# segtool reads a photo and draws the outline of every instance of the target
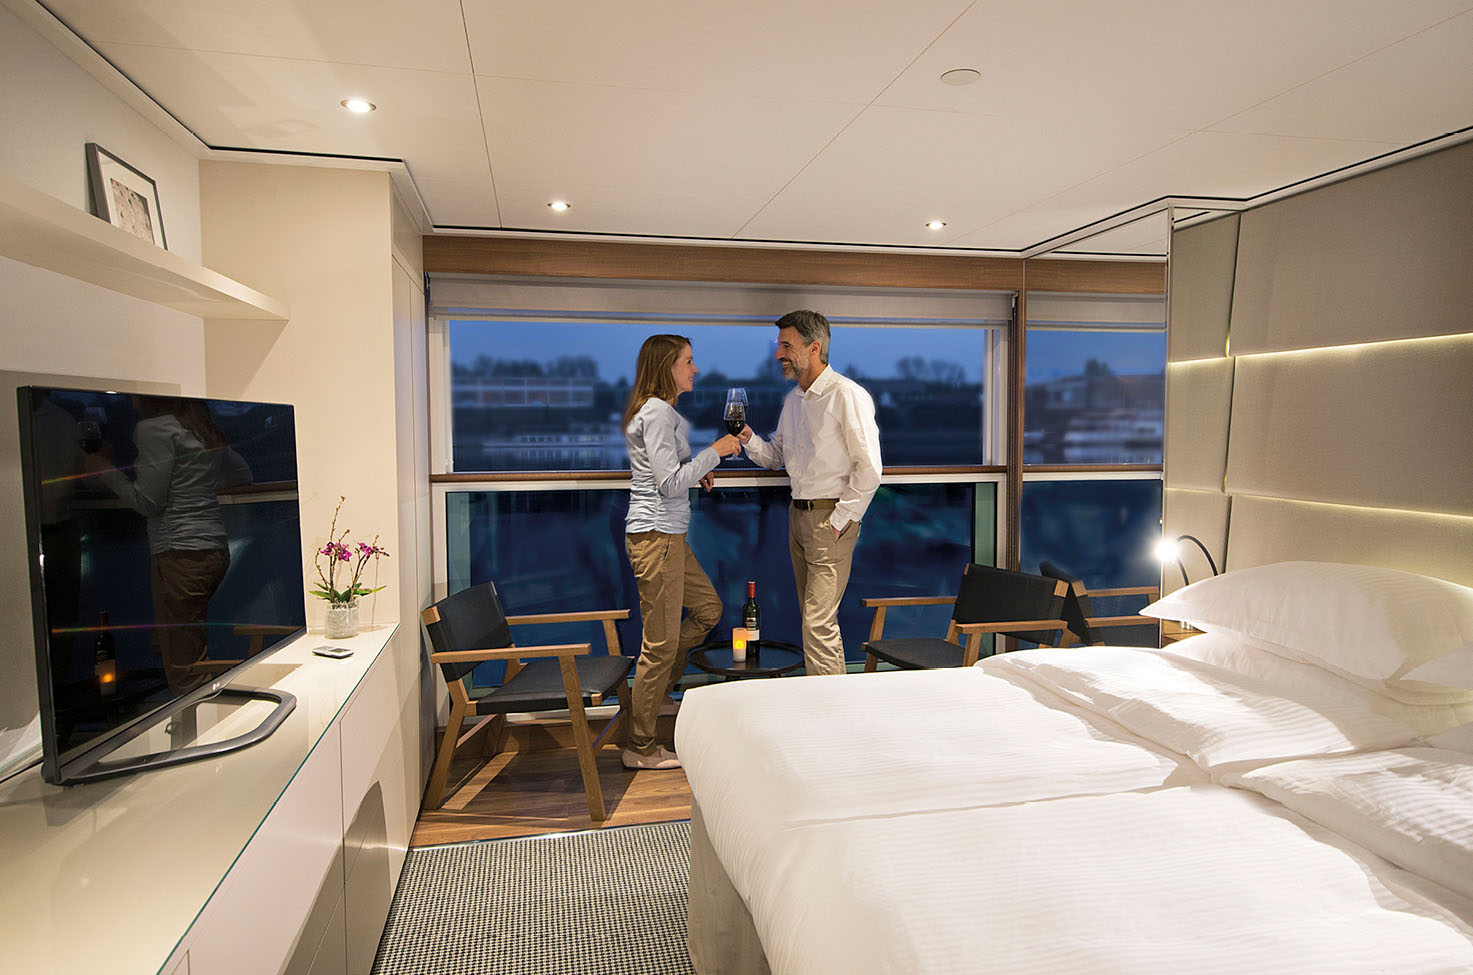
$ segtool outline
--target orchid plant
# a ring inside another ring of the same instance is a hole
[[[389,555],[386,549],[380,546],[376,535],[371,543],[362,542],[352,543],[347,541],[348,529],[338,534],[336,524],[345,496],[340,496],[330,527],[328,543],[314,553],[314,563],[321,585],[310,592],[314,595],[326,599],[331,605],[349,605],[357,598],[382,590],[384,586],[369,588],[361,584],[363,573],[369,562]],[[342,586],[338,585],[339,571],[347,577]]]

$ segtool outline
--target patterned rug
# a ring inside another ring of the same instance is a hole
[[[538,837],[485,841],[409,850],[372,971],[376,975],[573,975],[689,975],[693,972],[686,949],[686,911],[688,884],[689,825],[687,821]]]

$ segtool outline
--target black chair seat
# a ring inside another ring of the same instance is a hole
[[[528,662],[515,675],[500,686],[467,688],[478,714],[557,710],[567,708],[567,702],[558,660],[544,658]],[[595,693],[604,698],[612,696],[619,683],[626,679],[634,662],[633,657],[583,656],[575,660],[582,695],[586,705]]]
[[[597,769],[597,751],[607,742],[619,742],[627,730],[630,699],[627,677],[635,660],[621,653],[615,621],[628,619],[628,609],[533,614],[516,616],[514,625],[602,624],[608,655],[593,655],[591,643],[516,645],[494,584],[488,581],[451,594],[420,613],[432,647],[431,662],[440,666],[451,708],[426,788],[424,807],[431,810],[440,807],[457,748],[482,730],[492,753],[503,753],[513,714],[566,711],[592,820],[596,822],[608,818]],[[492,661],[522,664],[498,686],[473,686],[472,675],[478,665]],[[616,696],[620,708],[595,738],[585,712],[596,694],[601,702]],[[563,682],[563,662],[572,663],[580,693],[573,693]],[[464,779],[484,786],[507,762],[501,759],[488,777]],[[462,736],[464,723],[474,718],[476,725]]]
[[[1066,625],[1061,616],[1068,584],[1056,579],[971,563],[964,568],[956,596],[867,597],[860,603],[876,610],[869,641],[864,644],[867,671],[875,670],[880,659],[901,669],[929,669],[962,667],[974,663],[980,656],[1000,648],[995,642],[992,651],[986,650],[984,634],[1001,634],[1014,641],[1053,646]],[[910,606],[940,605],[953,604],[952,618],[944,638],[930,637],[883,638],[883,627],[886,609]],[[1048,626],[1043,630],[1016,628],[1028,623]]]
[[[1159,624],[1126,625],[1111,626],[1100,638],[1103,642],[1115,646],[1154,648],[1158,647],[1160,633]]]
[[[957,644],[940,638],[894,638],[868,642],[863,646],[863,651],[902,669],[933,669],[963,666],[963,648]]]

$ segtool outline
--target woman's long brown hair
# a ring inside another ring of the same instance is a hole
[[[689,338],[678,335],[659,334],[651,336],[644,341],[638,354],[634,381],[624,414],[621,429],[627,431],[629,424],[649,398],[672,400],[678,393],[672,371],[674,365],[682,350],[691,345]]]

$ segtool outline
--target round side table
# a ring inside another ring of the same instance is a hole
[[[800,669],[804,663],[802,648],[790,643],[765,639],[761,642],[759,654],[754,655],[749,651],[744,661],[733,662],[730,636],[721,639],[711,640],[691,650],[688,655],[688,662],[702,671],[728,679],[765,678],[784,676]]]

